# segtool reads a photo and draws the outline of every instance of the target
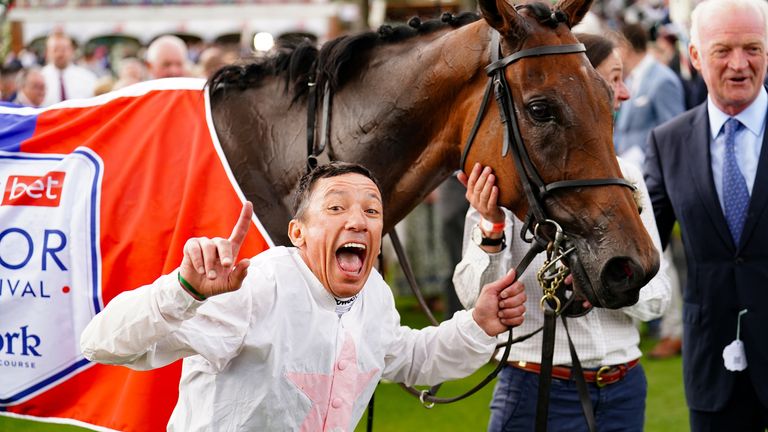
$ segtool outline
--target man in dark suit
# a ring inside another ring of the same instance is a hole
[[[764,431],[768,424],[768,151],[761,152],[767,138],[765,132],[768,94],[763,86],[767,64],[766,6],[762,0],[706,0],[697,6],[692,15],[690,54],[694,67],[702,73],[709,93],[707,101],[654,130],[650,135],[645,170],[646,179],[662,240],[665,245],[675,221],[679,221],[688,264],[688,276],[684,294],[683,318],[684,326],[684,378],[692,431]]]

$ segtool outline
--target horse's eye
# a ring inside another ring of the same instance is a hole
[[[541,122],[546,122],[554,120],[555,116],[553,111],[551,107],[548,103],[541,101],[535,101],[528,104],[527,108],[530,114],[534,120]]]

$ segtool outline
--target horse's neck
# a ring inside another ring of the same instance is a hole
[[[479,104],[486,78],[482,68],[488,63],[487,44],[488,27],[481,21],[456,30],[399,44],[383,45],[371,53],[371,60],[358,79],[345,85],[334,97],[331,151],[337,159],[360,162],[371,169],[379,179],[384,192],[386,223],[385,229],[391,228],[458,167],[463,141],[476,110],[468,108]]]
[[[304,126],[306,119],[306,106],[304,102],[291,103],[291,97],[285,94],[285,81],[281,78],[267,78],[259,86],[242,92],[233,91],[219,99],[213,107],[214,122],[223,149],[237,182],[247,199],[253,202],[254,210],[276,244],[290,244],[287,235],[287,226],[291,216],[291,199],[295,186],[306,167],[306,130]]]
[[[370,53],[370,60],[358,77],[346,83],[332,97],[330,141],[320,160],[340,160],[359,163],[371,169],[380,181],[385,202],[385,229],[390,229],[458,167],[461,149],[480,101],[486,78],[483,69],[487,62],[488,27],[481,21],[446,33],[429,35],[394,44],[383,44]],[[223,148],[237,181],[247,198],[253,201],[258,216],[277,243],[287,244],[286,226],[290,216],[290,202],[299,178],[306,171],[306,102],[302,99],[293,103],[285,91],[284,78],[274,77],[261,82],[258,87],[222,96],[214,107],[214,120]]]

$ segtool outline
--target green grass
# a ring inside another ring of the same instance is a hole
[[[373,431],[378,432],[400,432],[429,430],[452,431],[485,431],[489,415],[489,404],[491,399],[493,383],[469,398],[451,405],[438,405],[431,409],[424,409],[416,398],[407,393],[396,384],[382,382],[377,389],[375,399]],[[648,394],[646,412],[646,432],[675,432],[689,430],[687,411],[683,393],[681,358],[668,360],[641,360],[648,379]],[[88,429],[12,419],[0,415],[0,431],[49,432],[84,432]],[[467,379],[444,384],[438,396],[448,397],[460,394],[472,387],[493,369],[489,364]],[[414,301],[409,298],[400,298],[397,303],[404,323],[413,327],[423,327],[428,321],[414,306]],[[645,352],[653,346],[653,342],[644,340],[640,347]],[[365,431],[367,423],[365,415],[355,431]]]

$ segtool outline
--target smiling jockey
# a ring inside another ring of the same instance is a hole
[[[134,369],[156,369],[184,357],[179,401],[169,422],[168,430],[354,430],[380,378],[411,384],[433,384],[466,376],[489,360],[497,342],[494,336],[523,322],[525,289],[512,272],[484,287],[474,309],[460,312],[440,326],[416,330],[401,326],[391,291],[377,271],[371,269],[380,249],[383,221],[380,189],[368,170],[356,164],[334,163],[318,167],[303,177],[297,193],[294,218],[289,225],[289,236],[295,248],[275,247],[251,259],[235,260],[252,218],[252,205],[246,203],[229,239],[192,238],[186,242],[181,268],[149,285],[119,295],[84,329],[80,346],[87,359],[103,363],[125,365]]]

